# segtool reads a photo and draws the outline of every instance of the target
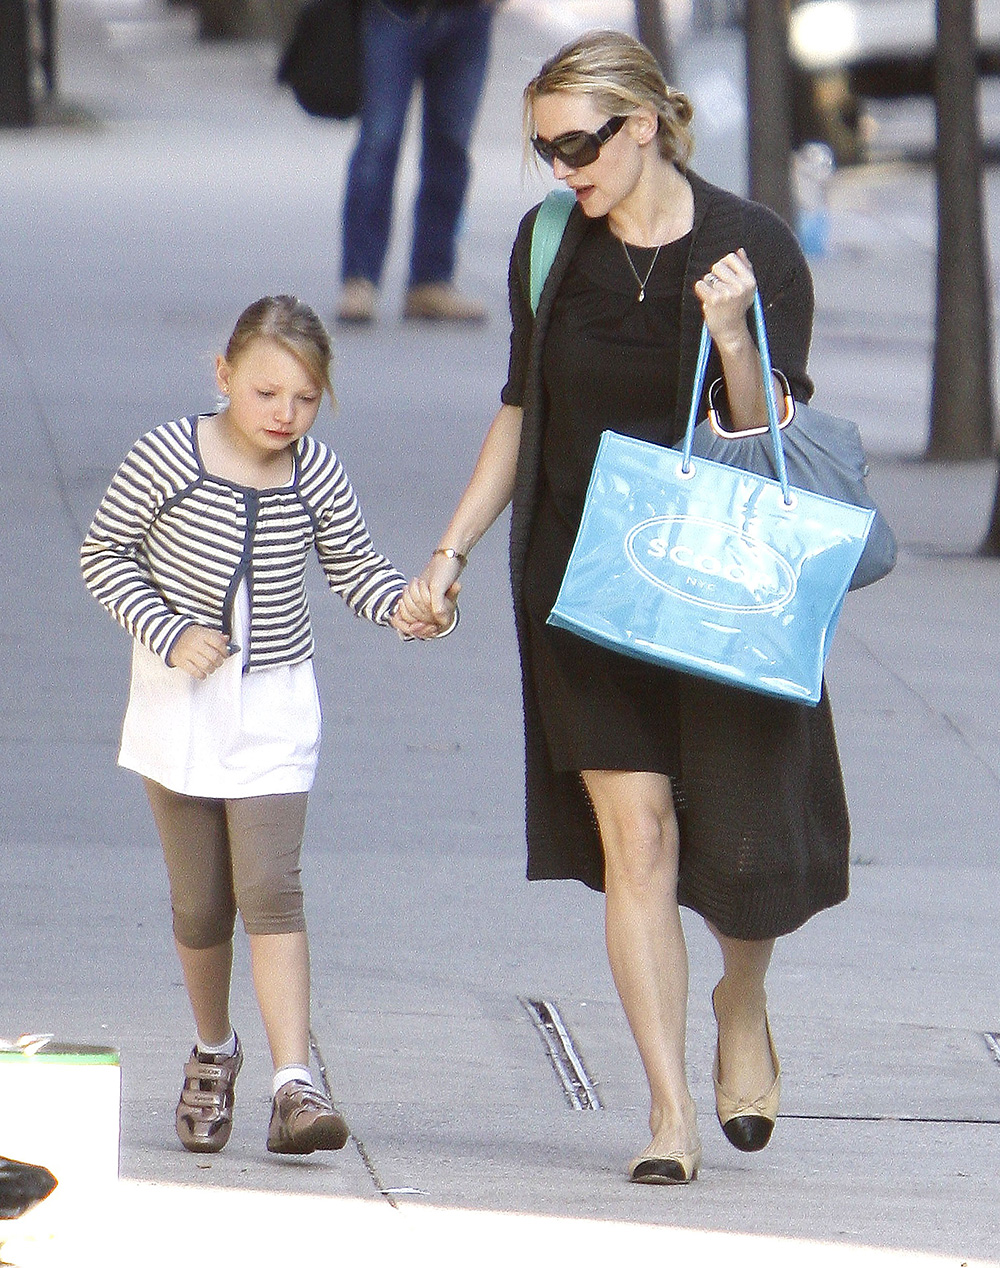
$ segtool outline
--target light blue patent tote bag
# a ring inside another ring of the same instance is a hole
[[[710,348],[709,332],[703,328],[687,429],[680,451],[605,431],[601,439],[577,537],[549,623],[622,653],[767,695],[813,704],[820,700],[824,666],[841,608],[875,516],[875,511],[789,486],[776,407],[769,391],[769,428],[777,480],[692,455],[693,437]],[[771,382],[771,367],[759,295],[753,307],[765,384]]]

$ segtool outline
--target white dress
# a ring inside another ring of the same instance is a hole
[[[312,660],[243,672],[250,627],[249,605],[245,582],[237,593],[233,616],[233,639],[242,648],[204,680],[196,680],[182,670],[170,668],[136,639],[133,644],[132,674],[118,763],[178,793],[205,798],[225,799],[308,791],[313,783],[321,739],[321,713]]]

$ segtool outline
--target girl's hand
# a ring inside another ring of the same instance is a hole
[[[431,557],[423,572],[408,588],[404,596],[408,605],[404,610],[415,619],[433,623],[440,629],[447,628],[453,618],[455,604],[460,588],[459,579],[464,565],[460,559],[436,553]]]
[[[392,617],[392,625],[400,632],[408,636],[421,639],[431,638],[450,628],[454,620],[457,598],[461,588],[456,579],[438,599],[425,575],[412,581],[402,595]]]
[[[458,596],[461,586],[458,580],[464,565],[461,560],[434,553],[421,576],[413,580],[402,595],[393,617],[393,625],[403,633],[416,638],[430,638],[450,628],[454,620]]]
[[[715,263],[710,271],[694,285],[695,294],[701,302],[705,321],[712,338],[723,353],[728,349],[737,350],[749,342],[749,331],[746,321],[746,313],[752,303],[756,289],[755,276],[745,249],[741,248]]]
[[[229,658],[229,639],[225,634],[194,623],[185,629],[177,639],[170,651],[167,662],[170,667],[180,669],[196,679],[203,680],[216,670]]]

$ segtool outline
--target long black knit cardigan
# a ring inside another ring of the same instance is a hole
[[[728,936],[751,939],[772,937],[792,930],[817,911],[847,896],[848,816],[831,714],[825,694],[817,708],[782,702],[682,675],[680,693],[681,770],[674,786],[682,835],[679,901],[701,912]],[[533,690],[523,580],[528,539],[538,501],[544,416],[542,353],[555,295],[587,227],[579,207],[574,207],[535,314],[522,401],[523,420],[510,527],[511,580],[522,671],[526,756],[526,818],[529,879],[577,879],[597,890],[604,889],[604,862],[596,822],[579,775],[552,770]],[[744,246],[753,264],[765,310],[774,365],[787,375],[795,398],[808,401],[813,389],[806,368],[812,326],[813,292],[809,269],[794,236],[779,217],[687,172],[694,195],[694,221],[682,300],[677,408],[665,445],[674,443],[684,431],[703,316],[692,286],[722,256]],[[528,305],[530,245],[534,208],[522,221],[512,255],[509,284],[514,324],[532,321]],[[718,373],[718,362],[710,363],[708,382]]]

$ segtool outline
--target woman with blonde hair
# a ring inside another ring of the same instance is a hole
[[[470,482],[431,561],[400,603],[400,617],[429,630],[447,616],[453,587],[472,547],[512,500],[510,559],[525,708],[528,878],[575,878],[606,893],[606,938],[612,972],[649,1081],[651,1141],[628,1166],[635,1183],[683,1184],[696,1177],[703,1152],[684,1062],[689,967],[678,904],[700,912],[720,945],[724,972],[712,995],[719,1030],[714,1069],[717,1114],[728,1141],[746,1152],[766,1146],[777,1117],[780,1071],[766,1012],[765,976],[776,939],[847,895],[848,819],[830,707],[825,695],[816,708],[774,700],[632,660],[546,625],[575,537],[599,436],[607,428],[669,446],[684,430],[703,318],[715,342],[707,380],[722,376],[732,432],[766,424],[766,389],[746,316],[758,286],[764,303],[774,362],[800,401],[813,392],[806,368],[813,311],[813,288],[805,260],[789,228],[770,211],[705,182],[689,170],[691,103],[666,85],[649,50],[627,35],[599,30],[566,46],[545,64],[524,92],[529,143],[577,199],[535,312],[529,298],[531,235],[537,208],[525,215],[514,246],[509,277],[513,329],[508,380]]]

